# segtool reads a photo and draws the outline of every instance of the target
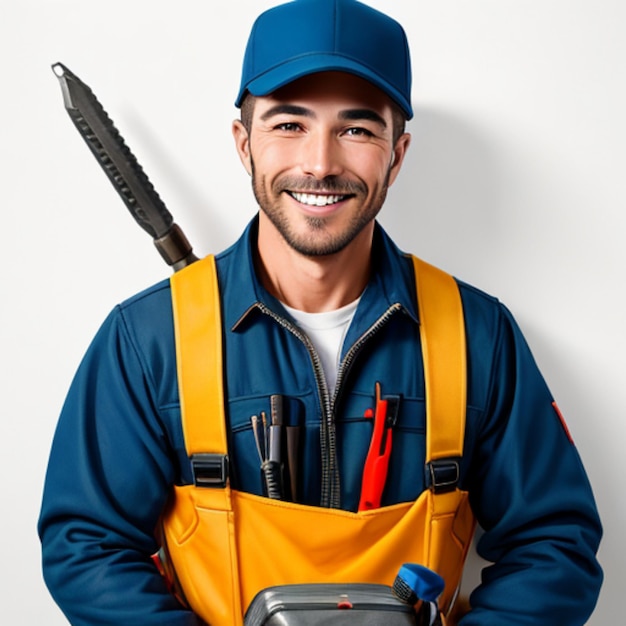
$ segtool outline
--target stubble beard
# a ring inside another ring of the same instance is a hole
[[[301,255],[309,257],[320,257],[338,253],[351,243],[368,224],[378,215],[385,201],[388,188],[389,172],[380,189],[362,209],[355,213],[342,231],[333,234],[327,229],[331,218],[303,216],[308,227],[305,234],[296,233],[287,215],[280,205],[279,198],[289,188],[312,193],[320,191],[342,194],[352,194],[366,198],[368,190],[364,183],[339,180],[335,177],[328,177],[320,181],[307,181],[282,178],[277,179],[272,186],[273,202],[266,190],[265,179],[257,176],[253,161],[251,165],[253,193],[260,208],[290,247]]]

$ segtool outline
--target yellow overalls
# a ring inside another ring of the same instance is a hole
[[[181,411],[187,452],[198,470],[196,484],[176,487],[161,521],[164,547],[189,607],[211,626],[241,626],[244,613],[257,592],[269,586],[296,583],[342,582],[365,582],[392,585],[403,562],[421,563],[439,573],[447,583],[439,601],[444,616],[453,602],[475,526],[467,495],[453,484],[449,490],[444,483],[423,492],[416,501],[356,513],[279,501],[230,489],[226,474],[227,440],[222,370],[222,331],[217,280],[214,257],[205,257],[171,276]],[[466,408],[465,334],[459,291],[454,278],[414,257],[426,384],[427,440],[426,460],[436,475],[439,462],[462,457]]]

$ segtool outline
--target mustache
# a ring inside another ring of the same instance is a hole
[[[274,193],[279,193],[283,191],[293,191],[313,193],[318,192],[328,192],[339,195],[367,194],[367,187],[360,181],[347,180],[337,176],[328,176],[322,179],[316,179],[308,177],[285,176],[277,179],[274,183],[273,188]]]

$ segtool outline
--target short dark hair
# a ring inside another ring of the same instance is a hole
[[[392,139],[394,146],[402,134],[404,134],[406,126],[406,117],[399,105],[392,101],[392,116],[393,132]],[[256,97],[247,92],[241,104],[240,116],[240,120],[249,134],[251,130],[253,114]]]

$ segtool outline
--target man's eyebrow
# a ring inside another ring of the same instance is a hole
[[[311,118],[316,116],[312,110],[302,106],[285,103],[280,103],[270,108],[261,115],[261,120],[266,121],[274,116],[284,114]],[[349,109],[339,112],[339,118],[344,121],[361,121],[365,120],[374,122],[386,129],[387,123],[382,116],[372,109],[366,108],[358,109]]]
[[[343,111],[339,114],[340,119],[347,121],[356,121],[365,120],[374,122],[385,128],[387,127],[387,123],[382,116],[372,109],[363,108],[365,109],[350,109]]]
[[[260,120],[265,121],[276,115],[284,114],[308,117],[313,117],[313,113],[311,110],[301,106],[282,103],[274,106],[269,109],[262,114]]]

